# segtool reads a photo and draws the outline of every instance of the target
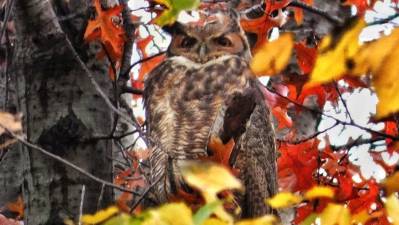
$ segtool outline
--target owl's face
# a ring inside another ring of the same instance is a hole
[[[248,62],[251,56],[248,42],[241,27],[240,27],[238,15],[233,11],[228,11],[208,12],[200,11],[200,21],[185,24],[177,23],[171,28],[172,40],[168,50],[169,56],[182,56],[187,58],[196,63],[204,63],[222,56],[229,55],[236,55],[241,57]]]

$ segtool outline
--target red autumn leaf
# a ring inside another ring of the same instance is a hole
[[[276,27],[280,24],[272,20],[270,16],[272,12],[283,8],[287,6],[291,1],[292,0],[283,0],[281,1],[271,1],[267,2],[266,6],[265,13],[264,15],[258,18],[254,19],[250,19],[242,18],[240,21],[243,30],[249,33],[254,33],[257,37],[257,41],[253,48],[253,52],[254,51],[265,42],[267,41],[268,33],[271,28]]]
[[[366,222],[365,225],[390,225],[393,223],[389,222],[389,221],[386,215],[382,215],[382,216],[374,218]]]
[[[294,45],[294,47],[296,51],[296,56],[298,64],[300,68],[304,74],[307,74],[311,72],[315,63],[317,55],[317,49],[315,48],[307,47],[305,43],[303,42],[299,42]]]
[[[298,207],[296,210],[296,215],[294,220],[293,221],[294,224],[299,224],[305,219],[312,213],[314,208],[313,204],[312,204],[307,203],[303,205]]]
[[[336,189],[336,194],[335,196],[338,201],[344,201],[350,199],[354,197],[353,188],[354,183],[352,177],[349,173],[344,174],[346,175],[338,175],[338,180],[339,188]]]
[[[343,163],[348,164],[342,159],[346,158],[347,152],[343,151],[333,151],[330,146],[328,139],[327,141],[326,148],[323,149],[321,156],[324,162],[321,167],[326,171],[329,176],[335,176],[338,174],[345,173],[347,169],[346,165]]]
[[[144,188],[148,185],[145,178],[140,170],[139,165],[139,161],[147,159],[149,155],[149,150],[136,150],[128,152],[128,156],[132,157],[132,168],[128,168],[122,172],[118,173],[114,180],[114,184],[123,186],[132,190],[136,190],[140,188]],[[116,201],[118,208],[124,212],[129,213],[131,209],[130,207],[130,203],[133,199],[133,194],[127,192],[123,192]],[[140,212],[141,208],[139,207],[135,209],[135,212]]]
[[[370,0],[372,1],[366,0],[347,0],[343,2],[345,3],[343,4],[348,5],[352,5],[356,6],[358,12],[356,13],[359,15],[364,15],[365,11],[373,6],[376,0]]]
[[[299,191],[303,191],[308,189],[314,185],[313,174],[316,169],[318,165],[317,160],[318,155],[318,151],[317,147],[320,142],[316,139],[311,139],[311,140],[295,145],[285,143],[281,143],[279,148],[281,155],[278,160],[278,170],[279,184],[283,189],[287,190],[289,188],[286,188],[287,184],[282,182],[287,175],[293,178],[290,180],[292,192]]]
[[[297,100],[298,104],[303,104],[307,97],[312,96],[312,95],[317,97],[317,102],[320,108],[321,108],[325,105],[326,101],[331,101],[332,103],[336,103],[338,99],[339,96],[333,84],[329,84],[327,85],[321,85],[309,88],[304,88],[300,94]]]
[[[367,83],[364,81],[363,81],[361,77],[346,76],[342,78],[349,86],[350,89],[358,88],[359,87],[363,88],[367,88],[369,87]]]
[[[165,55],[161,55],[148,60],[144,61],[141,65],[137,79],[131,79],[132,85],[132,87],[140,89],[142,89],[144,85],[143,83],[144,79],[145,76],[150,72],[160,63],[165,59]],[[136,41],[137,47],[141,53],[141,58],[144,59],[148,58],[149,56],[145,50],[148,45],[153,39],[153,35],[152,37],[151,35],[147,37]]]
[[[374,180],[370,180],[366,183],[367,185],[368,190],[360,190],[358,195],[359,197],[349,201],[348,204],[350,210],[352,214],[355,214],[360,212],[365,209],[368,210],[372,204],[376,201],[378,196],[379,188],[377,184]]]
[[[387,173],[388,174],[390,174],[394,172],[395,170],[395,163],[390,164],[392,165],[387,164],[386,159],[385,161],[382,157],[382,153],[384,152],[376,152],[373,151],[369,152],[369,153],[371,157],[372,157],[374,162],[379,165],[382,166]],[[389,146],[387,147],[388,151],[389,151]]]
[[[84,39],[89,42],[91,41],[98,40],[102,42],[111,58],[115,61],[119,60],[122,56],[125,37],[124,32],[121,26],[115,22],[120,16],[123,6],[121,5],[105,10],[102,9],[101,5],[100,0],[93,0],[96,12],[96,16],[94,20],[89,20],[84,36]]]
[[[398,136],[398,128],[396,122],[390,121],[384,121],[385,125],[384,132],[389,135],[394,136]],[[392,139],[388,138],[385,139],[385,140],[387,147],[387,152],[391,154],[396,151],[398,151],[399,147],[398,142],[394,142]]]

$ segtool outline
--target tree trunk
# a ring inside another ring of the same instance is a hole
[[[82,36],[84,25],[82,18],[71,20],[69,24],[65,23],[61,26],[49,0],[15,0],[15,21],[17,41],[12,74],[18,78],[19,88],[18,93],[24,117],[24,129],[28,140],[67,160],[89,172],[105,180],[112,181],[112,162],[107,157],[111,156],[111,142],[107,140],[100,140],[93,138],[97,135],[108,135],[112,127],[112,118],[109,109],[92,84],[75,55],[68,39],[71,36],[71,43],[83,43]],[[76,221],[80,214],[80,207],[84,208],[82,213],[91,213],[109,204],[112,199],[112,190],[104,187],[85,176],[31,148],[23,147],[22,152],[22,160],[24,168],[23,196],[25,203],[25,224],[63,224],[64,219],[69,218]],[[108,81],[107,67],[95,61],[86,63],[94,74],[97,81],[105,93],[110,93],[112,83]],[[55,0],[54,4],[57,8],[58,13],[67,10],[64,6],[75,7],[79,6],[80,11],[88,7],[86,1],[80,0],[65,1]],[[74,45],[83,59],[95,59],[94,55],[81,46]]]

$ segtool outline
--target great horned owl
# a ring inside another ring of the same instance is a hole
[[[232,137],[235,141],[235,146],[230,160],[231,166],[239,170],[239,176],[245,187],[245,192],[238,200],[241,207],[243,217],[256,216],[271,213],[271,209],[264,204],[264,199],[275,194],[277,188],[276,181],[275,146],[274,133],[270,120],[269,110],[265,104],[258,80],[251,72],[248,65],[251,58],[249,46],[244,33],[239,23],[239,15],[232,9],[214,9],[200,12],[201,19],[197,22],[193,22],[185,24],[177,23],[170,29],[172,41],[168,50],[168,58],[153,70],[148,76],[145,82],[144,99],[147,123],[147,129],[152,146],[152,152],[150,156],[152,192],[155,197],[154,201],[158,204],[165,202],[180,188],[185,187],[179,172],[179,164],[189,159],[197,159],[208,154],[207,145],[211,135],[218,135],[225,143]]]

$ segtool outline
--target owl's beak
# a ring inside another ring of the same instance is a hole
[[[199,56],[201,60],[205,58],[207,54],[207,50],[206,43],[202,43],[199,50]]]

